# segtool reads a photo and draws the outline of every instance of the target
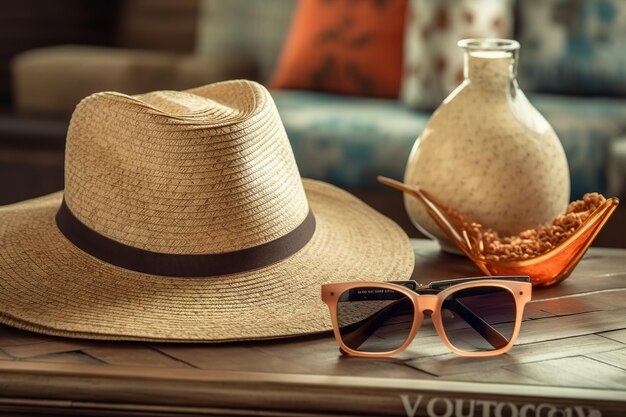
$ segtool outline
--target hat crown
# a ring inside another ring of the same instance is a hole
[[[65,171],[65,201],[72,213],[85,225],[98,233],[123,244],[153,252],[177,254],[215,254],[235,251],[260,245],[282,237],[300,225],[310,210],[287,136],[271,96],[263,86],[249,81],[228,81],[181,92],[163,91],[134,96],[108,92],[95,94],[83,100],[73,114],[67,137]]]

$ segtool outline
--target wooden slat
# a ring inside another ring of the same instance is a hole
[[[121,366],[140,366],[157,367],[174,368],[189,367],[191,366],[172,358],[167,355],[145,345],[138,344],[134,345],[128,344],[117,345],[113,344],[103,344],[98,346],[92,346],[82,349],[83,352],[97,359],[110,365]]]
[[[79,364],[77,365],[86,364],[103,364],[100,361],[90,356],[78,351],[71,351],[73,352],[54,353],[48,354],[41,356],[30,358],[30,361],[35,362],[55,363],[64,364]]]
[[[508,365],[544,361],[578,355],[587,355],[619,349],[624,346],[620,342],[610,341],[605,338],[594,335],[585,336],[539,342],[530,344],[514,346],[509,353],[503,356],[480,358],[464,358],[452,353],[438,356],[421,358],[407,361],[406,364],[434,375],[445,376],[467,373],[475,373],[475,379],[481,374],[480,381],[485,379],[481,376],[487,373],[491,373],[494,369],[504,367]]]
[[[471,263],[467,258],[442,252],[436,242],[424,239],[412,240],[415,256],[415,266],[412,278],[419,283],[426,284],[437,280],[484,275],[473,263]]]
[[[622,369],[626,371],[626,347],[621,349],[602,352],[598,352],[590,354],[585,354],[586,357],[608,364]]]
[[[571,277],[556,286],[544,288],[537,288],[533,289],[533,300],[537,300],[558,297],[562,298],[576,294],[615,289],[624,289],[624,284],[626,276],[626,272],[618,274],[595,274],[591,272],[585,274],[581,271],[575,270]],[[622,267],[626,270],[626,264]]]
[[[626,280],[626,257],[623,250],[611,249],[603,249],[599,250],[590,250],[569,278],[557,285],[544,288],[537,288],[533,290],[533,299],[541,299],[557,297],[564,297],[570,295],[610,289],[624,288]]]
[[[5,352],[1,349],[0,350],[0,360],[13,360],[14,358]]]
[[[373,377],[422,378],[430,378],[430,376],[410,367],[406,366],[402,360],[396,358],[380,359],[367,359],[344,357],[340,354],[336,341],[328,336],[322,339],[295,341],[288,343],[255,343],[238,346],[231,346],[173,345],[159,344],[155,346],[158,350],[201,369],[229,371],[244,371],[275,373],[296,373],[311,374],[365,376]],[[447,350],[437,337],[436,341],[440,349]]]
[[[622,329],[624,330],[619,330],[601,333],[599,334],[602,336],[610,339],[618,341],[624,344],[626,344],[626,329]]]
[[[622,369],[588,358],[581,356],[570,357],[531,363],[505,366],[504,369],[517,373],[538,383],[555,386],[553,385],[568,387],[580,386],[583,383],[585,387],[598,388],[626,389],[626,373]]]
[[[542,309],[542,305],[537,303],[529,303],[525,306],[523,320],[533,319],[551,317],[555,317],[555,314],[547,312]]]
[[[564,315],[575,314],[594,311],[601,311],[626,309],[626,288],[614,289],[590,292],[585,294],[572,295],[546,300],[534,300],[527,305],[531,306],[538,306],[541,310],[554,315]]]
[[[594,311],[621,309],[626,308],[626,289],[621,289],[617,290],[606,290],[602,291],[571,295],[554,299],[541,299],[531,300],[526,306],[524,312],[524,319],[533,319],[575,314]]]
[[[71,341],[67,341],[57,340],[49,342],[38,343],[22,345],[7,346],[3,348],[5,352],[17,358],[26,358],[39,356],[54,353],[77,351],[82,349],[86,346],[88,342],[79,342]]]
[[[527,344],[550,340],[566,338],[622,329],[626,327],[626,309],[618,309],[620,310],[602,311],[597,311],[572,315],[537,319],[524,322],[518,339],[518,344]]]
[[[264,353],[253,346],[232,346],[224,347],[218,346],[214,347],[194,346],[176,346],[160,345],[156,348],[162,352],[166,353],[170,356],[202,369],[219,370],[232,370],[253,369],[259,372],[272,372],[287,369],[291,369],[295,373],[306,371],[308,368],[306,363],[292,363],[282,358],[273,357]]]

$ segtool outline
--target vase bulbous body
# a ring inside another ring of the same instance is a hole
[[[556,215],[564,213],[569,202],[570,184],[569,170],[563,148],[554,130],[540,113],[532,106],[518,86],[516,79],[517,55],[519,45],[516,41],[484,39],[462,40],[458,45],[465,49],[465,81],[447,97],[434,113],[414,145],[407,164],[404,182],[421,187],[455,210],[503,235],[513,235],[541,224],[551,223]],[[405,207],[413,223],[423,232],[438,239],[444,250],[458,253],[458,249],[450,243],[445,235],[432,220],[417,200],[405,195]]]

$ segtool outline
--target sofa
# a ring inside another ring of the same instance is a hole
[[[22,52],[13,59],[14,109],[0,121],[0,147],[8,143],[20,147],[8,125],[17,126],[24,117],[31,127],[41,123],[52,123],[54,128],[43,126],[40,132],[29,132],[27,141],[43,149],[51,147],[57,151],[56,162],[50,162],[42,177],[60,179],[62,168],[58,160],[69,113],[79,99],[93,91],[110,88],[130,94],[153,89],[179,89],[230,78],[250,78],[265,82],[289,27],[289,17],[295,2],[283,0],[221,2],[217,0],[190,0],[185,7],[198,7],[196,12],[176,15],[205,34],[196,36],[195,45],[190,48],[155,48],[144,32],[144,42],[122,43],[112,46],[56,46]],[[393,217],[411,233],[416,235],[403,211],[400,196],[375,183],[377,174],[402,179],[407,158],[415,140],[429,119],[431,111],[420,111],[407,107],[397,100],[337,95],[309,91],[273,90],[272,94],[288,134],[302,175],[327,181],[356,193],[378,209]],[[626,137],[626,96],[595,96],[546,92],[534,87],[528,91],[529,99],[554,127],[561,140],[568,159],[571,175],[571,198],[575,199],[590,191],[624,193],[622,178]],[[174,2],[147,0],[127,0],[119,12],[126,28],[157,27],[150,19],[163,14],[163,9],[172,11]],[[4,182],[0,193],[6,203],[19,193],[10,193],[11,184]],[[36,189],[37,194],[53,190]],[[525,90],[524,79],[520,79],[521,88]]]

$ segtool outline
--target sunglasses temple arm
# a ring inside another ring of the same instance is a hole
[[[478,316],[460,301],[456,300],[454,304],[454,311],[470,325],[475,330],[496,349],[502,348],[510,342],[494,328]]]

